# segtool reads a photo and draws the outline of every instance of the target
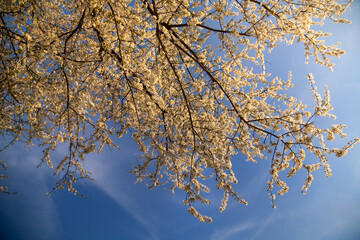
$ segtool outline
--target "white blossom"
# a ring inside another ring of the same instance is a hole
[[[326,45],[324,38],[329,35],[320,29],[325,20],[343,23],[349,22],[340,18],[350,3],[331,0],[286,1],[282,0],[193,1],[119,0],[71,0],[35,1],[13,0],[0,3],[1,30],[0,59],[1,103],[0,132],[8,141],[5,149],[17,141],[39,144],[44,153],[39,165],[45,163],[51,168],[55,166],[54,174],[62,177],[53,189],[67,189],[77,195],[75,188],[78,179],[91,179],[91,173],[85,170],[81,162],[86,160],[86,154],[101,150],[106,145],[118,148],[112,140],[130,133],[143,155],[131,169],[138,179],[150,188],[165,184],[173,191],[177,189],[184,191],[189,213],[204,222],[211,222],[211,218],[200,214],[193,205],[197,201],[206,204],[210,202],[204,195],[211,190],[206,185],[210,179],[215,179],[217,188],[224,192],[219,211],[225,210],[229,198],[247,206],[247,203],[232,187],[237,181],[235,174],[241,174],[241,169],[233,169],[234,156],[239,154],[247,161],[255,162],[266,157],[272,160],[267,190],[274,207],[275,188],[279,196],[290,190],[280,172],[286,171],[289,178],[301,170],[309,172],[302,190],[304,194],[313,180],[312,172],[322,166],[327,176],[332,175],[327,158],[331,154],[341,157],[360,140],[354,139],[340,149],[327,149],[324,138],[332,142],[336,134],[344,139],[343,125],[333,125],[330,129],[317,126],[314,119],[319,116],[333,118],[328,89],[322,94],[318,92],[312,73],[307,76],[316,106],[311,111],[300,100],[288,95],[288,90],[293,86],[291,72],[287,80],[270,76],[265,67],[265,53],[274,50],[281,43],[291,44],[296,40],[303,43],[306,62],[310,59],[331,69],[331,59],[345,53],[337,45]],[[52,151],[66,143],[69,150],[62,160],[52,159]],[[7,188],[1,185],[0,192],[7,192]],[[313,154],[318,162],[310,162]]]

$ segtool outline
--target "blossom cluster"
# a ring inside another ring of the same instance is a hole
[[[181,190],[186,194],[184,202],[190,213],[202,221],[210,222],[211,218],[201,215],[194,207],[194,202],[211,203],[204,195],[209,192],[208,179],[216,179],[216,188],[224,192],[219,211],[225,210],[229,198],[246,205],[246,201],[232,188],[237,182],[235,174],[242,170],[232,168],[233,156],[240,154],[247,161],[256,162],[267,157],[271,159],[270,177],[268,188],[270,199],[275,200],[274,188],[280,196],[290,190],[280,173],[287,170],[287,178],[302,170],[308,173],[302,191],[306,192],[313,179],[311,172],[322,167],[327,176],[331,176],[328,155],[343,156],[359,139],[351,141],[341,149],[330,149],[325,144],[337,136],[344,137],[343,124],[324,129],[315,124],[314,119],[319,116],[333,118],[328,90],[321,95],[316,88],[312,75],[308,76],[316,107],[311,111],[299,100],[286,94],[293,85],[290,72],[288,79],[272,77],[265,67],[265,53],[275,50],[279,43],[292,44],[295,40],[304,44],[305,57],[332,69],[331,59],[345,53],[335,45],[327,46],[323,39],[330,34],[318,30],[326,19],[346,23],[340,16],[350,4],[333,0],[213,0],[170,0],[166,1],[150,0],[39,0],[35,1],[13,0],[12,4],[0,3],[0,73],[1,103],[0,132],[7,140],[5,148],[20,140],[29,145],[36,144],[44,150],[40,163],[53,168],[58,181],[54,189],[67,189],[77,195],[74,185],[80,179],[91,179],[91,173],[82,167],[87,154],[101,151],[106,145],[118,148],[112,141],[130,133],[142,153],[141,159],[132,166],[131,173],[150,188],[167,183],[172,191]],[[52,159],[52,152],[60,145],[66,145],[68,152],[62,159]],[[309,162],[306,156],[313,154],[318,162]]]

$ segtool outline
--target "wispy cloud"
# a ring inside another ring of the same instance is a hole
[[[95,185],[105,193],[119,205],[123,209],[127,212],[143,226],[148,232],[151,236],[151,239],[158,239],[157,235],[157,231],[154,222],[154,218],[149,210],[144,208],[141,204],[141,201],[138,196],[134,196],[133,191],[130,190],[135,185],[125,176],[129,175],[126,172],[127,168],[124,159],[118,159],[118,161],[115,161],[108,157],[106,163],[104,163],[104,160],[96,159],[90,159],[85,166],[89,169],[94,169],[93,174],[94,179],[95,177]]]
[[[10,191],[18,191],[17,195],[0,195],[0,202],[1,207],[0,214],[8,218],[7,226],[13,229],[22,229],[15,233],[6,233],[5,228],[3,233],[12,235],[16,234],[22,239],[57,239],[59,222],[56,206],[52,198],[45,195],[48,190],[46,175],[48,169],[42,168],[36,168],[40,155],[35,152],[30,155],[19,147],[15,150],[7,152],[1,157],[6,160],[8,167],[7,174],[10,178],[8,184]]]
[[[282,216],[275,212],[273,212],[267,216],[265,220],[259,221],[259,226],[256,228],[258,229],[252,237],[251,239],[253,240],[257,239],[257,238],[268,226],[282,218]]]
[[[220,240],[239,239],[243,239],[236,235],[247,230],[251,230],[253,232],[255,231],[251,238],[252,240],[257,239],[262,232],[270,225],[274,222],[280,220],[281,216],[277,214],[272,213],[268,215],[266,219],[262,220],[247,220],[241,223],[238,223],[224,228],[219,230],[215,230],[212,234],[210,238],[210,240]],[[248,233],[247,236],[249,236]]]
[[[241,232],[249,229],[253,227],[254,225],[254,223],[250,221],[245,221],[247,222],[242,223],[219,230],[215,230],[213,234],[211,235],[210,239],[213,240],[224,240],[228,239],[233,236]]]

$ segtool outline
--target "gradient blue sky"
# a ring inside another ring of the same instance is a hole
[[[179,191],[173,194],[160,188],[149,190],[142,184],[134,185],[135,177],[127,173],[131,161],[135,159],[138,153],[135,145],[130,138],[126,137],[118,141],[122,151],[106,149],[100,155],[94,154],[87,158],[86,167],[93,171],[94,182],[84,182],[78,186],[78,191],[86,195],[87,199],[76,197],[66,191],[57,191],[50,197],[44,196],[54,185],[56,181],[47,167],[36,168],[41,153],[35,148],[30,152],[20,144],[1,154],[0,158],[7,162],[9,179],[6,183],[11,189],[19,192],[16,196],[0,195],[0,239],[22,240],[61,239],[135,239],[173,239],[248,240],[267,239],[360,240],[360,145],[355,146],[346,157],[330,159],[333,175],[330,179],[320,170],[314,174],[315,179],[306,196],[301,194],[301,187],[305,177],[305,171],[288,180],[291,189],[287,195],[277,198],[277,209],[272,209],[266,190],[269,163],[266,159],[256,164],[244,162],[240,156],[233,159],[233,165],[239,181],[235,188],[249,203],[248,207],[230,201],[226,211],[219,214],[218,209],[222,194],[218,191],[213,191],[208,195],[213,205],[200,207],[200,211],[213,217],[213,224],[203,224],[187,213],[187,209],[181,202],[185,196]],[[280,47],[267,57],[269,71],[285,78],[289,69],[292,71],[295,88],[291,90],[294,95],[310,103],[312,99],[305,76],[312,71],[320,89],[325,83],[330,90],[334,113],[337,117],[336,123],[348,124],[346,141],[360,136],[360,76],[360,1],[355,0],[345,15],[354,23],[350,25],[326,25],[327,30],[333,32],[333,36],[329,38],[329,42],[341,42],[346,54],[335,62],[334,73],[323,67],[313,64],[305,65],[303,51],[300,45]],[[59,157],[67,150],[59,148],[56,153]]]

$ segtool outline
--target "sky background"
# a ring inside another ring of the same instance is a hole
[[[93,171],[94,182],[87,181],[77,185],[78,192],[87,195],[87,199],[75,196],[65,190],[54,192],[51,197],[45,195],[54,185],[56,181],[48,167],[36,168],[40,158],[40,151],[35,148],[30,151],[19,144],[4,152],[0,156],[8,165],[7,174],[11,178],[4,183],[12,190],[19,193],[15,195],[0,194],[0,238],[5,240],[78,239],[173,239],[248,240],[271,239],[360,240],[360,144],[356,145],[344,158],[330,158],[333,176],[327,179],[321,169],[314,173],[315,180],[305,196],[301,194],[301,187],[306,176],[304,171],[287,180],[290,187],[288,194],[276,199],[277,209],[272,209],[266,190],[266,182],[269,178],[268,171],[270,165],[269,160],[263,160],[255,164],[246,162],[239,156],[233,157],[233,166],[239,182],[234,188],[250,203],[247,207],[230,200],[227,209],[219,214],[218,209],[222,196],[222,192],[213,190],[208,196],[212,203],[210,206],[199,206],[198,210],[202,213],[211,216],[213,220],[212,224],[201,223],[187,212],[187,207],[181,204],[186,195],[179,191],[174,194],[159,187],[149,191],[143,184],[134,184],[135,176],[128,174],[129,162],[135,160],[138,154],[137,147],[128,136],[117,141],[122,151],[105,148],[102,153],[89,155],[84,167]],[[276,49],[266,58],[268,71],[285,79],[290,69],[293,74],[294,89],[290,93],[308,103],[312,103],[312,98],[305,76],[312,71],[320,90],[326,83],[330,91],[332,104],[337,118],[333,123],[341,123],[348,124],[346,131],[348,135],[344,141],[336,142],[339,146],[356,137],[360,137],[360,106],[359,102],[360,88],[360,49],[359,45],[360,33],[360,1],[355,0],[344,16],[354,22],[350,25],[326,25],[325,29],[333,33],[327,42],[342,42],[342,48],[347,53],[335,62],[334,72],[314,64],[305,65],[302,45],[282,46]],[[55,154],[59,157],[66,152],[65,148],[58,148]]]

